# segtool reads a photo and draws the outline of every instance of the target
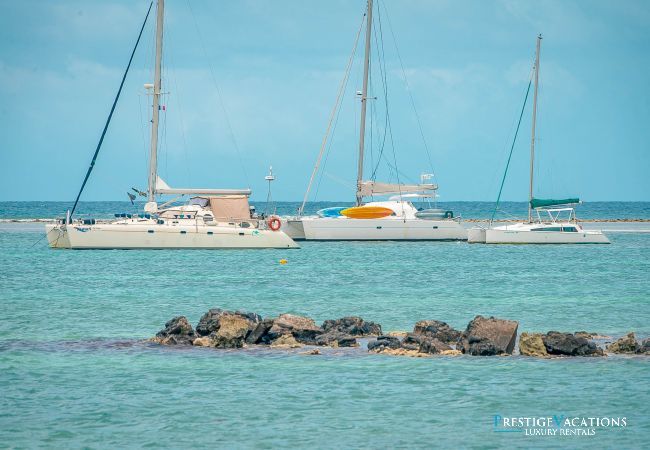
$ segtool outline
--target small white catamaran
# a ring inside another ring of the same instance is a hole
[[[72,210],[59,223],[45,225],[50,248],[95,249],[205,248],[209,249],[226,248],[298,248],[297,244],[280,229],[280,219],[273,216],[266,221],[253,216],[248,201],[251,191],[247,189],[176,189],[168,187],[157,174],[158,129],[161,91],[161,71],[164,13],[164,0],[157,0],[155,72],[154,83],[145,85],[153,97],[153,106],[147,199],[143,214],[116,214],[116,221],[101,221],[93,219],[73,220],[72,216],[95,162],[104,137],[153,4],[151,3],[108,119],[105,126],[94,156]],[[155,195],[195,196],[185,204],[173,207],[174,200],[158,205]]]
[[[364,149],[366,133],[366,116],[368,97],[369,74],[373,16],[373,0],[368,0],[366,15],[365,52],[362,90],[360,94],[361,108],[356,193],[356,206],[349,208],[327,208],[312,216],[303,216],[304,208],[324,151],[327,137],[324,140],[307,188],[298,216],[284,218],[285,230],[293,239],[318,240],[467,240],[467,233],[459,219],[453,217],[453,212],[434,208],[422,210],[415,207],[409,199],[426,199],[435,198],[438,185],[429,182],[426,173],[419,184],[384,183],[373,180],[364,180]],[[363,198],[393,195],[388,200],[363,203]],[[335,107],[330,118],[330,127],[335,114]],[[346,85],[342,82],[341,89]],[[341,98],[342,90],[338,93]]]
[[[533,198],[533,187],[536,115],[539,75],[539,61],[542,36],[538,35],[537,39],[535,63],[534,68],[535,82],[534,86],[530,164],[530,180],[528,210],[528,222],[522,222],[500,226],[492,226],[492,219],[488,228],[475,227],[468,230],[468,243],[503,244],[609,244],[608,238],[600,230],[585,230],[577,221],[573,205],[580,203],[579,198],[571,198],[558,200]],[[536,218],[532,217],[535,210]]]

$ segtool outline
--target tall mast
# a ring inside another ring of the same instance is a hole
[[[533,101],[532,129],[531,144],[530,169],[530,182],[529,191],[528,214],[528,221],[532,223],[532,209],[531,202],[533,198],[533,189],[534,167],[535,132],[536,128],[536,115],[538,91],[540,49],[542,37],[540,33],[537,38],[536,50],[535,71],[534,96]]]
[[[157,170],[157,152],[158,132],[161,84],[161,68],[162,54],[163,34],[164,0],[157,0],[157,7],[156,44],[156,53],[153,98],[153,112],[152,117],[151,140],[148,186],[148,202],[155,202],[154,198],[156,186]]]
[[[372,0],[368,0],[367,11],[366,39],[365,44],[365,52],[364,67],[363,84],[361,100],[361,109],[360,132],[358,167],[356,200],[357,206],[361,204],[362,198],[361,191],[361,187],[363,179],[363,166],[364,152],[365,130],[369,72],[369,67],[371,43],[372,13],[373,5]]]

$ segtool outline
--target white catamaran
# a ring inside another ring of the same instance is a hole
[[[542,36],[538,35],[537,40],[534,73],[535,77],[532,118],[532,128],[530,162],[530,178],[528,212],[528,221],[500,226],[492,226],[492,219],[488,228],[476,227],[468,230],[468,243],[504,244],[575,244],[579,243],[596,244],[609,244],[608,238],[599,230],[585,230],[577,221],[573,205],[580,203],[579,198],[571,198],[558,200],[550,199],[538,199],[533,197],[533,185],[536,117],[538,87],[539,79],[539,61]],[[536,217],[532,217],[535,210]]]
[[[415,198],[434,198],[438,186],[423,179],[420,184],[385,183],[372,180],[364,180],[364,148],[366,129],[366,120],[372,28],[373,0],[368,0],[366,15],[365,52],[362,92],[360,92],[361,108],[356,193],[356,206],[348,209],[342,208],[328,208],[313,216],[303,216],[304,208],[325,147],[325,139],[315,166],[298,216],[284,218],[285,231],[294,239],[319,240],[467,240],[467,233],[458,218],[453,218],[453,212],[436,209],[422,210],[415,207],[408,199]],[[393,195],[389,200],[363,203],[363,198]],[[333,110],[330,123],[335,115]]]
[[[251,214],[248,201],[251,191],[247,189],[176,189],[168,187],[157,174],[158,129],[161,89],[161,70],[163,34],[164,0],[157,0],[155,72],[154,83],[145,85],[148,90],[152,89],[153,107],[147,201],[143,214],[116,214],[116,221],[101,221],[93,219],[73,220],[72,218],[80,196],[91,172],[114,110],[153,3],[151,3],[108,119],[105,126],[94,156],[72,210],[59,223],[45,225],[50,247],[57,248],[90,249],[198,248],[298,248],[297,244],[280,229],[280,219],[273,216],[266,221]],[[156,195],[194,196],[185,204],[174,206],[174,200],[158,205]]]

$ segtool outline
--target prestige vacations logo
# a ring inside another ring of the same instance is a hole
[[[588,417],[557,415],[550,416],[526,417],[504,417],[500,415],[494,415],[494,432],[517,433],[522,433],[527,436],[592,436],[596,434],[596,431],[605,428],[627,428],[627,417]]]

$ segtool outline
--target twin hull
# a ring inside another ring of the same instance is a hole
[[[431,220],[386,218],[382,219],[313,218],[305,217],[300,220],[302,227],[301,231],[297,225],[296,221],[291,221],[291,226],[287,230],[290,236],[297,239],[316,240],[467,240],[467,232],[458,222],[451,220]],[[302,230],[303,235],[299,236]]]
[[[487,229],[473,228],[468,231],[468,243],[475,243],[500,244],[610,244],[608,238],[600,232],[589,231],[575,232],[547,231],[510,230],[494,229]]]
[[[282,231],[260,230],[253,228],[244,228],[224,226],[192,226],[144,225],[107,224],[85,225],[71,224],[69,225],[46,225],[47,236],[50,247],[55,248],[90,249],[154,249],[199,248],[211,249],[224,248],[298,248],[297,244]]]

